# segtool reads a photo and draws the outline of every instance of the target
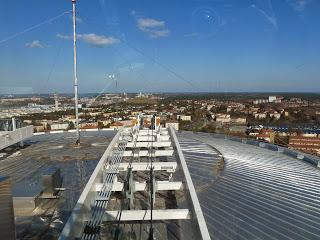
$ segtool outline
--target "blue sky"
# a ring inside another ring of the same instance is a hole
[[[221,92],[240,91],[244,92],[259,91],[320,91],[320,1],[316,0],[182,0],[143,1],[95,0],[89,1],[77,0],[78,26],[78,76],[80,92],[121,91],[131,92],[136,91],[168,92],[185,91],[204,91]],[[71,0],[46,0],[10,1],[0,0],[1,5],[0,18],[0,93],[33,93],[72,92],[73,80],[73,62],[71,7]],[[114,74],[117,81],[108,78],[109,74]]]

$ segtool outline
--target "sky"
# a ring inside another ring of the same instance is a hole
[[[320,92],[320,0],[165,0],[157,1],[135,0],[77,0],[77,48],[79,93],[112,92],[273,92]],[[0,0],[0,94],[45,93],[73,93],[73,54],[71,0],[20,0],[12,1]]]

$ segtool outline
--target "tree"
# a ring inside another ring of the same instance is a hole
[[[104,126],[105,125],[101,122],[98,122],[98,129],[102,129]]]
[[[74,123],[71,121],[69,123],[69,127],[67,128],[71,129],[75,129]]]

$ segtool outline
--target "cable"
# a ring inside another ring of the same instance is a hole
[[[175,71],[170,67],[162,63],[150,56],[144,53],[143,51],[136,47],[128,43],[124,38],[117,36],[121,41],[123,43],[130,48],[141,54],[143,56],[159,66],[170,73],[177,78],[181,80],[191,86],[193,91],[194,90],[197,89],[197,90],[202,91],[197,85],[195,85],[190,81],[186,79],[186,78]],[[96,24],[92,24],[97,27],[104,32],[107,29],[100,27]],[[85,14],[84,16],[81,12],[81,16],[83,20],[83,17],[90,22],[90,20]]]
[[[48,83],[51,78],[53,72],[56,66],[58,58],[60,57],[60,54],[62,49],[63,43],[62,45],[63,41],[60,41],[59,45],[56,48],[57,52],[54,58],[54,60],[52,64],[48,75],[46,81],[44,85],[44,89],[48,89],[47,88]],[[68,25],[67,23],[66,25],[65,28],[66,26],[65,32],[66,34]]]
[[[110,82],[108,82],[106,86],[101,90],[103,91],[99,91],[101,92],[91,101],[90,100],[89,106],[90,106],[103,94],[108,87],[110,87],[110,86],[113,82],[114,81],[115,81],[114,77]]]
[[[23,34],[33,30],[45,24],[50,23],[55,20],[65,15],[66,14],[71,12],[71,10],[68,10],[56,16],[42,22],[28,28],[20,32],[14,34],[4,39],[0,40],[0,46],[3,46],[6,42],[15,38]]]

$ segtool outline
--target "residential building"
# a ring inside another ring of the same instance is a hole
[[[255,119],[263,119],[267,117],[267,113],[255,113],[254,115]]]
[[[319,155],[320,153],[320,138],[318,137],[313,137],[295,136],[291,136],[289,139],[289,147],[309,153],[315,153]]]
[[[177,120],[187,121],[191,121],[191,116],[189,115],[177,115]]]
[[[167,128],[171,127],[170,126],[174,128],[175,130],[179,130],[179,122],[174,120],[167,120],[165,126]]]
[[[231,119],[230,114],[216,114],[215,116],[215,120],[216,122],[225,123],[230,123],[231,121]]]
[[[261,129],[259,133],[256,137],[257,140],[260,140],[265,141],[270,143],[274,143],[275,137],[275,133],[272,129],[268,129],[262,128],[264,129]]]
[[[54,131],[55,130],[67,130],[69,127],[69,123],[63,122],[61,123],[53,123],[50,125],[50,129]]]
[[[241,124],[245,125],[247,123],[247,119],[244,117],[238,117],[236,118],[231,118],[231,123],[236,124],[238,124],[243,125]]]

